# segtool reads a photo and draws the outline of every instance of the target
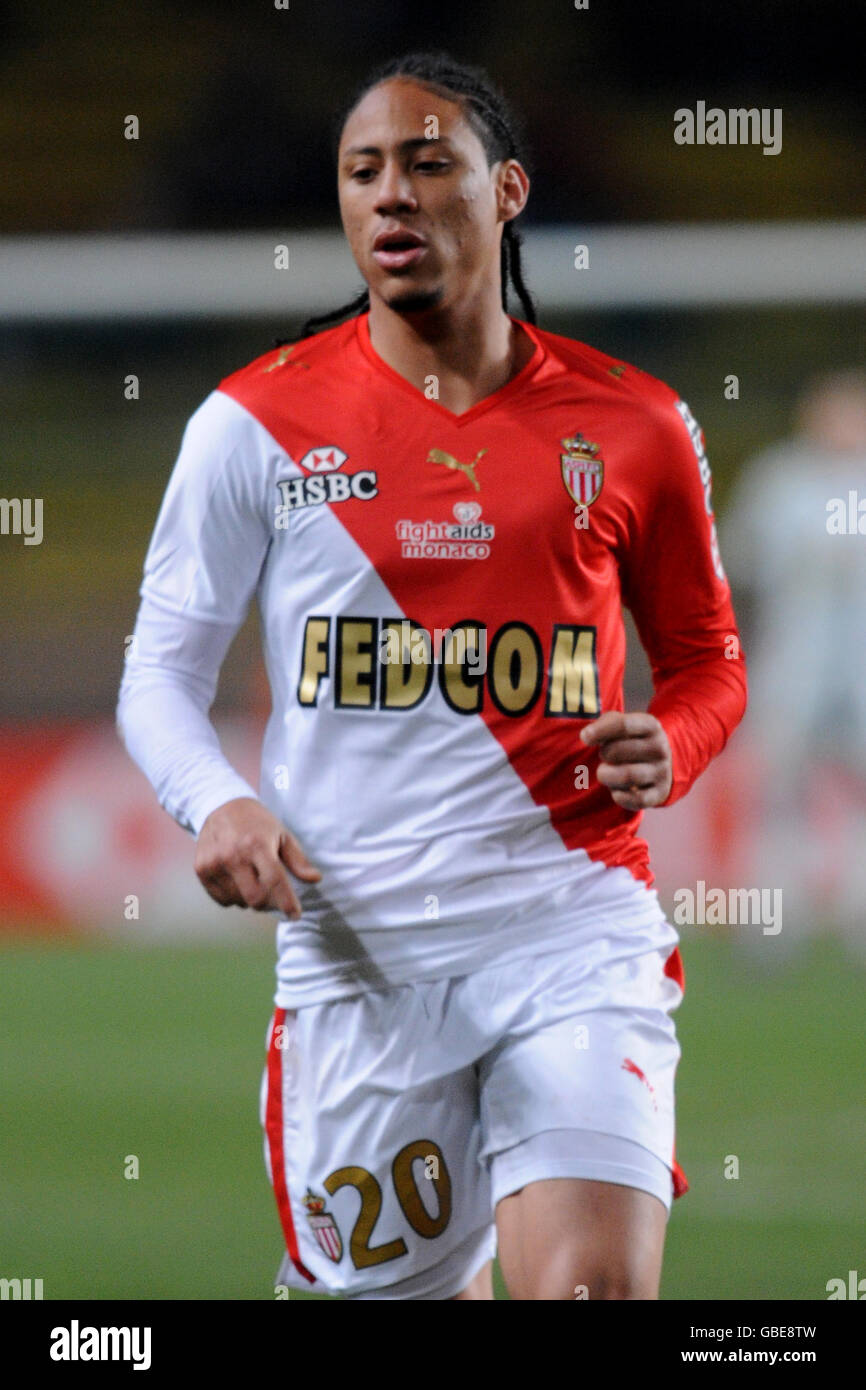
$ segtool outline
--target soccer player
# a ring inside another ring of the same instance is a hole
[[[266,1156],[287,1247],[278,1282],[366,1299],[491,1299],[495,1250],[512,1299],[657,1298],[670,1201],[687,1186],[674,1157],[674,1074],[680,1051],[671,1017],[684,989],[677,935],[660,908],[639,826],[642,810],[682,798],[743,715],[745,679],[727,582],[718,554],[702,435],[687,407],[668,386],[598,350],[536,329],[513,226],[530,187],[507,106],[483,74],[441,55],[410,55],[375,72],[340,123],[337,181],[344,229],[367,289],[359,300],[225,379],[190,420],[146,560],[142,600],[117,712],[124,739],[170,813],[197,837],[196,873],[216,902],[278,912],[278,982],[262,1093]],[[257,793],[227,764],[208,716],[221,661],[255,594],[273,700]],[[654,695],[648,711],[623,712],[624,603],[630,608],[653,667]],[[522,302],[522,320],[506,312],[510,287]]]

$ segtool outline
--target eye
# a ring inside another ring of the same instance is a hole
[[[352,170],[350,177],[351,179],[363,182],[368,182],[375,175],[376,170],[369,166],[365,166]]]
[[[414,167],[418,170],[425,171],[440,172],[450,167],[449,161],[441,160],[418,161]]]

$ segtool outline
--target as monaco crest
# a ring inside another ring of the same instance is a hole
[[[340,1261],[343,1251],[342,1240],[337,1226],[332,1215],[325,1210],[325,1199],[317,1196],[308,1188],[303,1200],[307,1213],[307,1217],[318,1244],[328,1258],[336,1263]]]
[[[560,440],[567,452],[560,455],[563,480],[569,494],[577,504],[588,507],[598,496],[603,483],[604,463],[599,452],[600,446],[585,439],[581,433]]]

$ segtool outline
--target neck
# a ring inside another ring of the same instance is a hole
[[[523,368],[534,350],[534,344],[502,309],[498,283],[494,288],[495,298],[488,294],[483,302],[469,303],[412,314],[399,314],[376,296],[371,295],[369,319],[370,341],[377,354],[406,380],[458,416],[499,389]],[[431,396],[431,377],[435,378],[436,395]]]

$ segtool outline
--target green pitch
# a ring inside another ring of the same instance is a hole
[[[281,1240],[273,1199],[264,1174],[256,1106],[272,985],[272,950],[257,929],[255,946],[203,948],[15,947],[0,952],[0,1277],[42,1278],[45,1299],[271,1299]],[[686,942],[687,996],[677,1018],[684,1053],[679,1072],[678,1154],[693,1190],[674,1206],[662,1296],[671,1299],[738,1298],[823,1299],[828,1279],[865,1271],[863,1155],[866,1151],[866,1094],[862,999],[865,973],[826,943],[797,965],[765,975],[719,940]],[[123,1175],[138,1159],[138,1179]]]

